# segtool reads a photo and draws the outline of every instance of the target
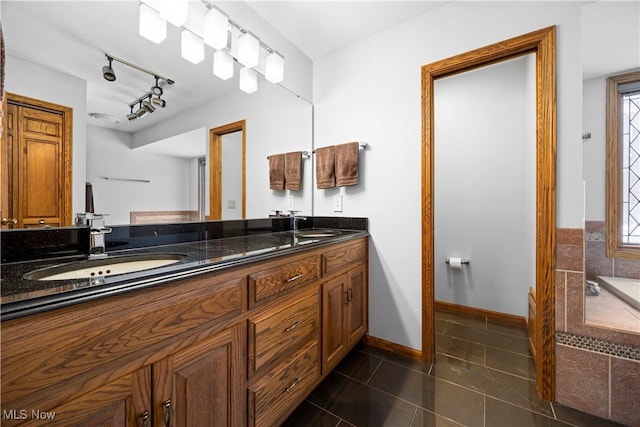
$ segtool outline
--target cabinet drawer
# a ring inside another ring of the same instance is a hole
[[[313,294],[307,296],[295,303],[278,310],[272,310],[259,316],[249,319],[249,365],[251,375],[279,356],[294,350],[313,337],[319,336],[319,294],[317,288]]]
[[[319,274],[318,259],[318,255],[315,255],[289,262],[283,262],[281,265],[249,275],[249,307],[253,307],[269,301],[286,292],[297,288],[304,284],[317,279]]]
[[[358,262],[365,262],[367,252],[366,244],[366,240],[351,244],[323,253],[322,258],[322,275],[325,276],[336,271],[337,271],[346,266]]]
[[[249,389],[249,426],[273,426],[282,421],[282,417],[293,409],[292,406],[299,404],[310,388],[314,386],[320,377],[319,362],[319,349],[318,340],[313,340],[294,354],[292,358],[287,360],[264,376]]]

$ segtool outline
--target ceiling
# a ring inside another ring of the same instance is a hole
[[[122,122],[116,125],[93,120],[88,123],[133,132],[154,125],[168,116],[237,90],[237,77],[224,82],[211,74],[212,52],[209,48],[204,61],[195,66],[180,58],[180,37],[178,28],[168,24],[167,40],[157,46],[138,35],[138,0],[104,1],[27,1],[4,0],[0,3],[4,35],[8,53],[34,63],[43,65],[87,81],[88,111],[116,115]],[[290,1],[250,1],[245,3],[312,60],[316,60],[357,40],[438,8],[450,2],[424,0],[402,1],[328,1],[294,0]],[[618,14],[607,14],[606,8],[597,6],[583,16],[588,22],[589,31],[583,34],[583,60],[585,77],[605,74],[607,64],[613,65],[614,58],[621,56],[638,65],[638,51],[633,43],[627,44],[628,54],[611,56],[611,45],[618,50],[626,47],[618,40],[638,40],[638,24],[625,33]],[[176,85],[164,91],[168,106],[139,120],[128,121],[129,105],[143,94],[154,83],[150,76],[124,66],[117,66],[117,82],[106,82],[99,73],[106,62],[104,52],[126,59],[134,59],[137,64],[176,81]],[[639,13],[623,14],[622,19],[637,19]],[[624,6],[638,8],[638,1],[633,1]],[[203,7],[199,1],[192,0],[192,7]],[[615,67],[630,67],[616,62]],[[611,2],[592,2],[599,5]],[[224,2],[219,5],[224,11]]]

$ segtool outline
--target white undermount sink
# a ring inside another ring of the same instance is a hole
[[[183,254],[167,253],[161,254],[143,254],[108,257],[75,262],[53,266],[32,271],[24,275],[24,279],[44,281],[61,280],[86,279],[110,276],[147,270],[176,263],[187,256]]]
[[[329,237],[333,237],[341,234],[341,232],[337,230],[321,229],[312,229],[308,230],[303,230],[296,232],[296,236],[300,238],[314,238]]]

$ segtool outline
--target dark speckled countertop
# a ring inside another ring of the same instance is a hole
[[[113,251],[108,252],[110,257],[132,254],[171,253],[184,255],[183,259],[174,264],[133,273],[109,276],[99,279],[79,279],[52,281],[27,280],[24,275],[35,270],[71,262],[80,261],[87,258],[78,256],[58,257],[53,259],[3,263],[1,274],[1,317],[2,321],[89,301],[104,297],[123,293],[194,276],[284,255],[288,255],[334,243],[369,235],[367,231],[341,229],[337,236],[308,238],[298,238],[290,231],[285,231],[241,236]]]

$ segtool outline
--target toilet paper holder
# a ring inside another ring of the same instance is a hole
[[[466,259],[462,259],[461,262],[461,264],[468,265],[470,264],[470,260]],[[446,265],[450,264],[450,260],[448,259],[446,259],[445,262]]]

